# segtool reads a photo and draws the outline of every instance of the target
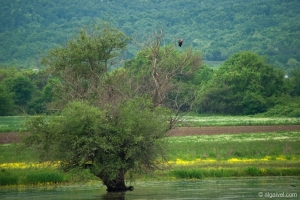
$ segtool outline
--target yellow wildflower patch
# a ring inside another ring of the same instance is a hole
[[[226,161],[229,162],[250,162],[259,161],[259,159],[244,159],[232,158]]]
[[[266,157],[259,159],[262,161],[267,161],[271,159],[271,156],[266,156]]]
[[[202,159],[198,158],[195,160],[188,161],[180,159],[176,159],[176,161],[168,161],[168,164],[183,165],[191,165],[195,164],[206,163],[217,162],[217,160],[213,159]]]
[[[55,167],[59,166],[59,161],[55,162],[51,162],[35,163],[27,163],[23,162],[17,163],[6,163],[0,164],[0,168],[17,168],[21,169],[30,168],[38,168],[51,167]]]
[[[283,156],[278,156],[277,155],[276,160],[285,160],[287,159]]]
[[[279,156],[278,156],[272,159],[272,157],[271,156],[267,156],[263,158],[251,159],[246,159],[232,158],[226,161],[231,162],[257,162],[262,161],[277,160],[282,160],[282,161],[286,160],[285,156],[281,155]]]
[[[231,158],[227,160],[221,160],[221,162],[237,163],[241,163],[258,162],[266,162],[272,160],[278,160],[282,161],[286,160],[285,156],[281,155],[274,158],[270,156],[267,156],[263,158],[251,158],[253,159],[245,158]],[[188,160],[190,161],[179,159],[179,158],[175,160],[177,161],[168,161],[168,164],[181,165],[185,165],[202,164],[206,163],[219,162],[215,159],[202,159],[198,158],[194,160]],[[293,158],[294,161],[297,158]]]
[[[177,165],[187,165],[194,164],[194,161],[186,161],[179,159],[177,159],[176,162]]]

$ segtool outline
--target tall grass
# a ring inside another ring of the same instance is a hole
[[[206,169],[208,168],[200,169],[177,169],[170,171],[170,175],[177,178],[184,179],[200,179],[210,177],[238,177],[259,176],[300,176],[300,168],[271,168],[273,167],[267,168],[260,168],[249,166],[248,167],[242,168],[222,168]]]
[[[44,168],[40,169],[34,168],[30,168],[28,169],[1,169],[0,172],[0,186],[9,185],[29,185],[50,184],[54,184],[58,183],[67,182],[70,180],[70,176],[60,171],[49,168]]]

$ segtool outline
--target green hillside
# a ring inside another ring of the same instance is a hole
[[[139,42],[145,40],[150,33],[163,28],[165,43],[172,43],[180,37],[184,40],[183,48],[192,47],[203,52],[205,59],[209,61],[223,61],[236,52],[243,50],[250,50],[269,57],[269,61],[278,67],[285,68],[292,67],[299,64],[300,58],[300,0],[253,0],[249,1],[241,0],[212,0],[208,1],[200,0],[119,0],[25,0],[0,0],[0,64],[6,66],[11,65],[27,67],[39,66],[41,58],[47,50],[65,42],[86,25],[93,23],[100,19],[111,22],[116,27]],[[129,48],[127,56],[132,57],[137,49],[133,43]]]

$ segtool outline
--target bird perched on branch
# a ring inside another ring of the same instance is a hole
[[[178,44],[181,48],[183,41],[181,37],[178,41]]]

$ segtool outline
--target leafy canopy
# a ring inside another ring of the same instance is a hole
[[[265,112],[269,106],[273,105],[274,101],[274,97],[278,96],[285,92],[284,79],[284,75],[281,71],[266,63],[267,60],[255,53],[249,52],[240,52],[233,55],[227,60],[223,64],[215,73],[213,77],[208,84],[203,94],[201,103],[200,104],[200,109],[205,112],[210,112],[232,114],[252,114]]]
[[[110,74],[110,71],[120,63],[120,54],[130,40],[124,33],[110,26],[110,24],[104,22],[99,25],[97,25],[88,30],[88,28],[81,30],[79,34],[73,39],[67,42],[65,46],[61,47],[55,48],[43,59],[43,63],[49,67],[48,71],[55,77],[57,81],[53,83],[57,94],[62,100],[61,104],[64,105],[70,100],[79,100],[94,101],[100,101],[103,105],[103,101],[99,100],[108,88],[116,77],[113,77],[114,73]]]
[[[154,168],[159,155],[164,156],[165,145],[161,139],[165,136],[167,123],[165,117],[167,111],[160,107],[152,109],[152,103],[148,100],[141,98],[135,98],[118,105],[118,119],[113,119],[109,110],[101,110],[97,107],[90,105],[86,102],[70,102],[65,108],[59,116],[46,117],[40,116],[33,119],[28,124],[31,135],[24,141],[28,146],[35,145],[42,160],[61,161],[62,167],[66,171],[76,168],[86,168],[86,164],[90,162],[93,163],[90,169],[91,173],[99,177],[103,180],[112,180],[121,172],[125,173],[129,170],[145,170]]]

